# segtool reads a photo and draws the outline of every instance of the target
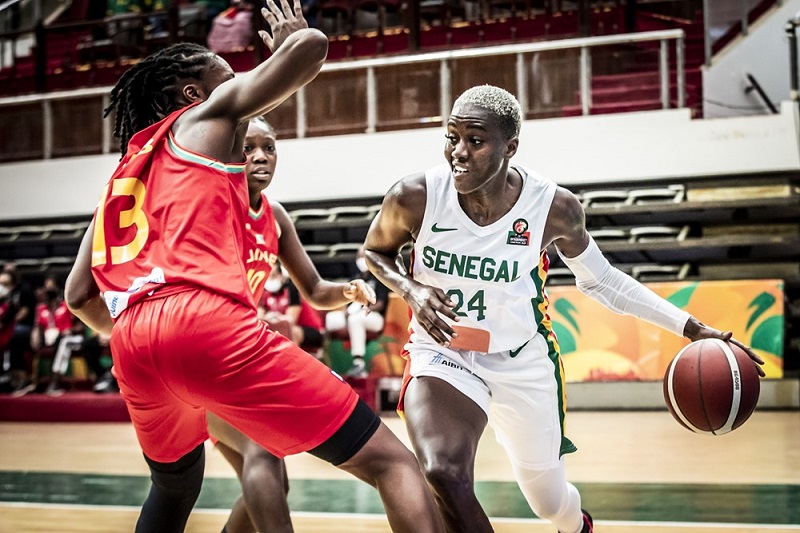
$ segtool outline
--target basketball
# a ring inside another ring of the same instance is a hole
[[[760,391],[760,381],[755,365],[745,351],[733,344],[717,339],[703,339],[689,344],[678,353],[668,366],[663,381],[663,389],[667,407],[675,419],[686,428],[694,432],[710,435],[721,435],[730,432],[739,427],[750,417],[756,406]]]

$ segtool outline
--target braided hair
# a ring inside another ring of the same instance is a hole
[[[209,49],[195,43],[177,43],[149,56],[125,72],[111,91],[109,105],[104,111],[103,118],[107,117],[112,111],[116,110],[114,136],[120,139],[120,147],[122,154],[126,153],[129,140],[137,132],[157,122],[173,111],[179,108],[179,97],[186,79],[200,80],[215,56]]]

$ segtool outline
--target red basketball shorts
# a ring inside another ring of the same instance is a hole
[[[337,431],[353,411],[358,400],[356,393],[326,366],[257,319],[255,310],[216,293],[198,289],[189,290],[140,302],[123,312],[113,328],[111,347],[115,373],[144,454],[156,462],[174,462],[207,439],[206,410],[213,412],[278,457],[306,451],[323,443]]]

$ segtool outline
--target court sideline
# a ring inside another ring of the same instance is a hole
[[[581,490],[585,506],[596,515],[598,533],[667,532],[697,533],[736,532],[800,532],[800,412],[758,410],[745,425],[730,435],[715,437],[696,435],[680,427],[665,410],[628,412],[584,411],[569,413],[567,432],[580,449],[567,460],[568,476]],[[0,532],[102,532],[131,531],[147,488],[147,470],[129,423],[66,423],[62,424],[0,423]],[[389,531],[375,490],[310,456],[302,455],[286,459],[291,480],[290,503],[298,533],[373,533]],[[544,532],[554,530],[533,517],[515,486],[508,463],[490,431],[481,440],[476,468],[477,492],[499,533]],[[203,491],[187,528],[188,533],[219,532],[239,488],[232,470],[217,452],[209,447]],[[386,424],[408,444],[408,439],[400,419],[387,417]]]

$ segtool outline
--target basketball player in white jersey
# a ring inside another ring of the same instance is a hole
[[[510,163],[518,148],[521,117],[520,105],[511,94],[492,85],[470,88],[456,100],[448,121],[444,154],[447,164],[402,179],[390,189],[366,239],[366,256],[369,267],[382,282],[405,299],[413,312],[410,341],[406,346],[410,361],[401,404],[415,451],[434,493],[449,532],[492,532],[488,518],[475,497],[473,474],[477,444],[488,422],[509,455],[519,487],[536,515],[552,522],[561,533],[592,532],[592,517],[582,510],[578,490],[566,480],[563,455],[577,449],[563,432],[565,412],[564,377],[557,340],[551,329],[544,286],[549,262],[545,249],[552,242],[574,275],[579,289],[617,312],[634,315],[690,339],[719,338],[741,345],[756,363],[763,364],[756,354],[731,338],[731,333],[709,328],[610,265],[586,230],[583,208],[573,194],[520,165]],[[413,240],[413,265],[409,273],[397,258],[402,245]]]

